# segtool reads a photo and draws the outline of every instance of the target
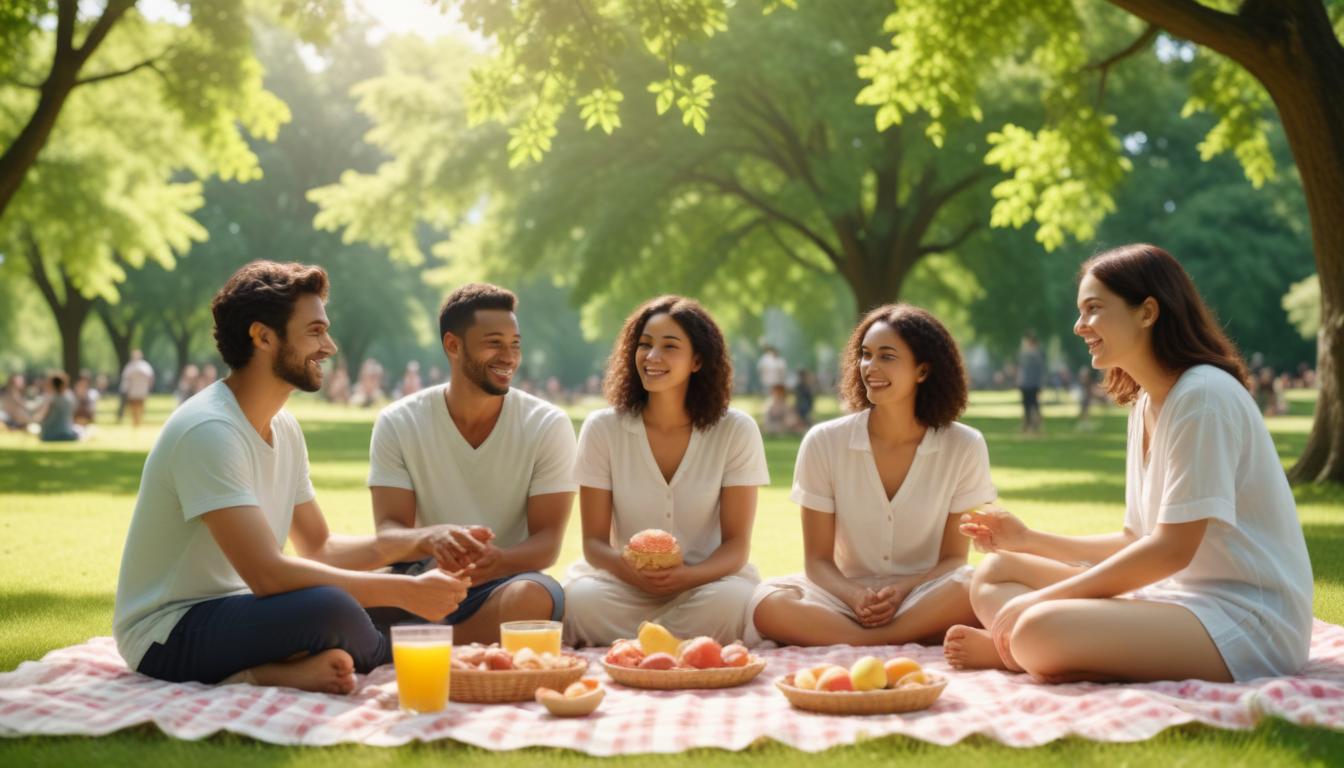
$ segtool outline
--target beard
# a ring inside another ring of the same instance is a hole
[[[463,355],[461,365],[463,374],[471,382],[489,395],[498,396],[506,395],[509,390],[509,385],[501,386],[497,385],[491,380],[487,363],[479,361],[468,353]]]
[[[321,389],[323,381],[323,375],[320,366],[314,370],[307,367],[309,360],[302,357],[286,342],[282,340],[278,356],[273,360],[272,372],[280,379],[305,392],[315,392]]]

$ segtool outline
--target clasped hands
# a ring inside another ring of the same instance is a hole
[[[471,579],[477,583],[488,580],[491,575],[491,569],[500,561],[500,549],[493,544],[494,534],[490,528],[476,525],[466,526],[451,524],[441,524],[426,528],[424,537],[421,542],[421,551],[435,559],[439,568],[449,573]]]

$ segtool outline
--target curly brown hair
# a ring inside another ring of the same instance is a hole
[[[214,321],[214,336],[221,358],[233,371],[245,367],[251,359],[255,350],[250,334],[252,322],[260,322],[274,330],[282,340],[286,338],[286,327],[300,296],[313,293],[325,301],[328,294],[328,275],[321,267],[291,262],[286,264],[262,259],[246,264],[233,274],[212,300],[211,309]]]
[[[1223,369],[1249,389],[1250,378],[1246,364],[1237,348],[1226,335],[1200,295],[1188,274],[1172,255],[1159,247],[1147,244],[1131,244],[1112,249],[1087,260],[1080,269],[1079,280],[1090,273],[1131,307],[1137,307],[1149,297],[1154,298],[1160,310],[1152,329],[1152,350],[1157,359],[1166,369],[1180,373],[1195,365],[1206,364]],[[1140,386],[1125,370],[1113,367],[1106,371],[1104,386],[1109,396],[1118,404],[1126,405],[1136,400]]]
[[[635,359],[639,340],[649,319],[658,314],[667,314],[688,334],[692,352],[699,358],[700,368],[691,374],[685,398],[685,406],[695,429],[705,429],[714,425],[726,414],[732,391],[732,364],[722,332],[707,310],[693,299],[672,295],[665,295],[645,302],[627,318],[608,361],[604,385],[605,398],[621,414],[640,414],[650,398],[638,375]]]
[[[925,379],[916,386],[915,417],[924,426],[937,429],[944,427],[955,421],[965,410],[968,400],[967,380],[958,346],[946,328],[927,310],[908,304],[889,304],[871,310],[855,328],[846,346],[843,358],[840,391],[841,399],[854,411],[871,408],[859,370],[863,339],[874,324],[882,322],[890,326],[910,348],[917,363],[929,367]]]

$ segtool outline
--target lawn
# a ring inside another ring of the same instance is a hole
[[[79,445],[46,446],[23,434],[0,434],[0,671],[95,635],[109,635],[119,557],[145,455],[172,403],[167,397],[151,400],[148,425],[138,430],[112,424],[112,402],[100,414],[102,425],[92,439]],[[1075,430],[1073,404],[1045,402],[1047,437],[1026,438],[1017,433],[1019,412],[1014,393],[976,393],[965,420],[987,435],[995,481],[1004,505],[1035,526],[1069,534],[1115,530],[1123,520],[1124,410],[1103,410],[1091,431]],[[197,743],[174,741],[146,728],[101,738],[0,739],[0,764],[211,765],[243,762],[322,767],[439,764],[466,761],[506,766],[591,763],[675,765],[690,759],[705,765],[804,765],[814,757],[770,742],[739,753],[708,751],[687,755],[598,760],[576,753],[548,749],[494,754],[448,742],[398,748],[280,748],[226,735]],[[1195,727],[1175,729],[1144,743],[1124,745],[1067,740],[1031,750],[1015,750],[978,738],[946,749],[899,737],[876,739],[825,753],[838,765],[890,764],[959,765],[987,759],[1005,765],[1289,765],[1334,763],[1344,751],[1344,734],[1271,722],[1248,734]],[[374,411],[332,407],[313,398],[295,398],[290,405],[305,428],[318,498],[335,531],[370,532],[372,528],[365,485],[368,442]],[[753,560],[766,577],[800,570],[802,548],[797,509],[787,501],[798,437],[766,439],[772,484],[762,491],[753,544]],[[1344,488],[1308,487],[1295,491],[1316,577],[1315,615],[1344,624]],[[1291,413],[1269,421],[1281,457],[1295,457],[1304,445],[1313,402],[1310,392],[1293,392]],[[579,556],[577,512],[572,517],[557,573]],[[759,416],[760,402],[746,398],[736,405]],[[597,403],[586,402],[570,409],[575,420]],[[834,401],[821,401],[823,416],[834,414]]]

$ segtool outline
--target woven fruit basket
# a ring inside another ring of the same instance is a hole
[[[885,714],[909,712],[926,709],[932,705],[947,686],[947,678],[932,676],[929,684],[860,692],[848,691],[820,691],[797,688],[793,684],[793,674],[776,679],[776,686],[795,708],[824,714],[853,715]]]
[[[565,656],[572,662],[569,667],[558,669],[524,670],[452,670],[448,695],[451,701],[466,703],[500,703],[533,701],[537,688],[544,687],[562,691],[570,684],[581,679],[588,666],[587,660],[578,656]]]
[[[745,666],[702,669],[649,670],[603,663],[608,675],[616,682],[629,687],[663,690],[726,688],[744,684],[757,677],[766,666],[766,662],[753,655]]]

